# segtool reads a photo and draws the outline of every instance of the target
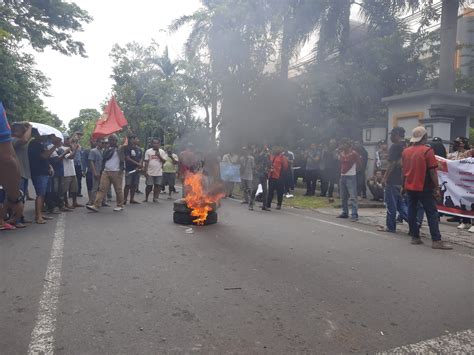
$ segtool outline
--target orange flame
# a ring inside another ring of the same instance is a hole
[[[213,210],[211,205],[217,203],[226,195],[222,192],[218,191],[212,192],[211,190],[207,191],[204,186],[205,183],[203,174],[199,172],[197,173],[188,173],[185,177],[184,183],[185,187],[185,197],[184,197],[188,207],[192,210],[191,215],[197,218],[192,221],[198,225],[204,225],[209,212]]]

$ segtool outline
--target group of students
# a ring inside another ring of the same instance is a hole
[[[81,192],[82,180],[85,176],[88,195],[87,209],[96,212],[102,207],[107,206],[107,196],[111,194],[110,187],[114,187],[117,205],[113,210],[122,211],[130,196],[129,204],[138,204],[135,198],[141,173],[146,177],[145,203],[153,190],[153,201],[157,203],[160,192],[168,185],[170,199],[172,193],[176,192],[175,185],[177,169],[179,159],[170,146],[162,150],[158,139],[152,139],[149,149],[143,152],[135,135],[128,135],[126,144],[118,145],[118,137],[113,133],[106,139],[100,138],[92,141],[89,149],[83,149],[80,144],[82,133],[76,132],[71,137],[66,134],[61,138],[53,134],[40,136],[27,121],[15,123],[10,127],[5,117],[1,117],[9,132],[7,142],[13,149],[13,155],[19,175],[18,188],[21,194],[20,204],[24,205],[29,181],[31,181],[36,194],[34,223],[43,224],[52,219],[52,215],[70,211],[85,206],[78,202],[78,197],[82,197]],[[29,221],[25,220],[22,207],[21,213],[16,213],[6,206],[7,194],[3,186],[0,191],[0,230],[9,230],[26,227]]]

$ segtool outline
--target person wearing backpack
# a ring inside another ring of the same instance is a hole
[[[114,209],[114,211],[123,211],[124,198],[122,186],[123,182],[124,157],[123,146],[118,147],[118,139],[117,135],[113,134],[108,138],[109,146],[103,153],[103,171],[101,175],[99,191],[97,192],[94,204],[86,206],[90,211],[98,212],[107,193],[111,184],[113,185],[117,201],[116,200],[117,205]]]
[[[349,218],[348,203],[350,199],[352,207],[351,216],[351,221],[356,222],[358,218],[357,183],[357,175],[356,175],[358,166],[361,166],[361,157],[353,148],[352,142],[348,139],[343,139],[339,149],[339,157],[341,169],[340,188],[342,212],[337,218]]]

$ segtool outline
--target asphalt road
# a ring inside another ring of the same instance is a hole
[[[0,233],[0,354],[20,354],[43,347],[59,354],[134,354],[207,352],[270,353],[356,353],[381,351],[473,328],[473,257],[469,250],[458,246],[452,251],[432,250],[429,245],[411,246],[407,236],[381,234],[371,227],[333,219],[313,212],[288,209],[268,213],[258,210],[251,212],[237,202],[225,200],[219,212],[219,224],[193,228],[193,234],[186,233],[186,228],[172,223],[172,201],[162,200],[158,203],[130,206],[118,213],[107,207],[97,214],[77,210],[43,226],[31,225],[27,229]]]

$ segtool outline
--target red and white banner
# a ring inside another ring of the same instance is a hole
[[[442,204],[438,203],[438,210],[443,213],[470,218],[474,218],[474,158],[468,158],[460,160],[449,160],[436,156],[438,163],[438,174],[439,182],[442,198]]]

